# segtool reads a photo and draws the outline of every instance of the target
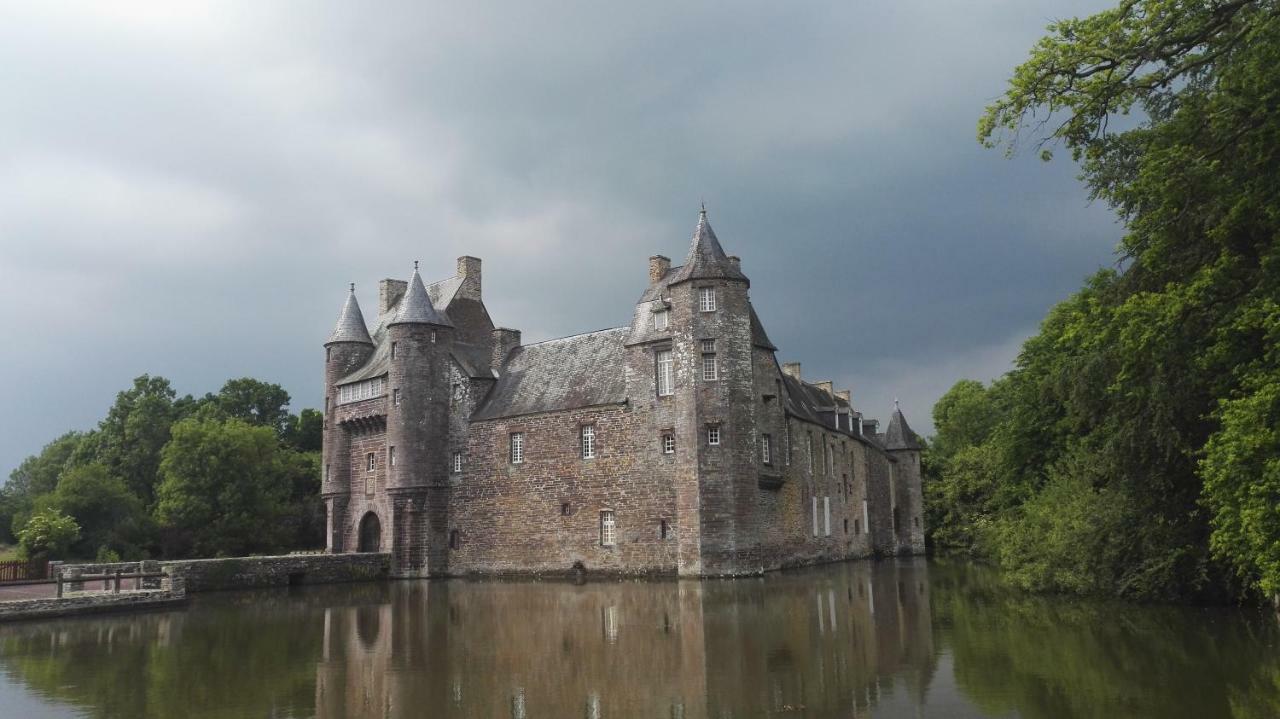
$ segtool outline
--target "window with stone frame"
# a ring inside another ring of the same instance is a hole
[[[392,400],[393,406],[400,406],[400,400],[401,396],[400,389],[397,388],[392,390]]]
[[[580,427],[580,439],[581,457],[584,459],[593,459],[596,455],[596,433],[594,425],[587,424]]]
[[[658,332],[662,332],[667,330],[669,325],[669,311],[664,309],[653,313],[654,325],[654,330]]]
[[[673,432],[664,432],[661,436],[661,446],[663,454],[674,454],[676,445],[675,442],[675,436]]]
[[[388,465],[392,467],[396,466],[396,450],[395,446],[388,446]]]
[[[397,350],[398,342],[391,342],[390,349],[390,359],[395,360],[397,357]]]
[[[703,339],[702,344],[702,379],[705,381],[714,381],[718,379],[718,369],[715,339]]]
[[[523,463],[524,459],[524,432],[515,432],[510,434],[509,439],[510,443],[509,454],[510,463],[515,464]]]
[[[674,394],[674,367],[672,351],[669,349],[656,351],[655,356],[655,368],[657,392],[658,396],[669,396]]]
[[[761,460],[763,464],[770,465],[772,464],[772,440],[771,435],[767,433],[763,433],[761,436]]]
[[[367,472],[374,472],[376,468],[376,460],[375,453],[369,452],[371,453],[367,453]]]
[[[452,453],[452,472],[456,474],[461,473],[463,468],[463,453],[460,451],[456,451]]]
[[[703,287],[699,289],[699,308],[701,312],[711,312],[717,310],[715,288],[711,287]]]
[[[712,423],[707,425],[707,444],[711,446],[719,446],[721,443],[721,425]]]
[[[600,545],[606,547],[611,547],[615,545],[617,536],[616,531],[616,520],[614,511],[610,510],[602,510],[600,513]]]

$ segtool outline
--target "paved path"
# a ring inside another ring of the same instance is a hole
[[[50,598],[56,597],[56,584],[45,584],[13,585],[0,583],[0,602],[16,600]],[[109,589],[109,584],[105,581],[84,582],[84,590],[93,590],[104,591]],[[134,580],[123,580],[123,590],[133,589]]]

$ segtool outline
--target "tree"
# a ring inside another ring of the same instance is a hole
[[[49,508],[38,511],[32,516],[18,533],[21,550],[29,558],[41,558],[58,559],[64,557],[69,547],[79,536],[79,528],[73,519],[54,509]]]
[[[251,425],[270,427],[277,436],[283,438],[295,420],[287,410],[290,399],[289,394],[279,385],[245,377],[227,381],[218,393],[205,398],[217,408],[221,417],[239,419]]]
[[[45,498],[49,505],[74,518],[81,529],[79,539],[69,547],[70,555],[88,559],[95,557],[105,549],[120,557],[128,559],[140,558],[145,553],[143,548],[153,541],[149,518],[139,498],[129,491],[121,479],[111,476],[105,466],[100,463],[90,463],[67,470],[59,480],[56,490]]]
[[[289,493],[279,443],[271,428],[250,425],[236,418],[224,421],[192,418],[173,425],[171,441],[165,446],[161,463],[156,517],[182,545],[170,551],[189,551],[197,556],[237,555],[278,550],[286,539],[280,522]]]
[[[304,407],[296,417],[291,417],[291,421],[283,438],[286,443],[301,452],[320,452],[322,445],[323,415],[320,411]]]
[[[179,400],[167,379],[143,375],[135,379],[131,389],[118,393],[116,400],[90,441],[86,442],[83,448],[89,459],[102,462],[113,475],[121,478],[129,489],[149,505],[153,503],[161,450],[169,440],[171,424],[195,409],[195,402],[188,397]]]
[[[55,489],[59,476],[70,463],[84,435],[73,431],[62,435],[45,446],[39,455],[30,456],[11,472],[8,482],[0,491],[0,540],[6,541],[16,539],[16,530],[25,524],[33,507],[34,497],[51,492]]]

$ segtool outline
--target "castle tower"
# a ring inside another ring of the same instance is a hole
[[[391,508],[393,562],[397,574],[426,576],[427,572],[444,570],[448,495],[448,424],[451,351],[455,329],[447,316],[433,305],[416,267],[395,316],[388,321],[389,360],[388,381],[391,397],[387,419],[387,487]]]
[[[322,440],[322,496],[327,510],[326,550],[332,554],[346,551],[343,545],[344,530],[351,488],[350,440],[347,433],[335,420],[337,401],[337,382],[367,362],[375,349],[355,295],[353,284],[334,329],[325,343],[325,395]]]
[[[751,310],[748,299],[749,280],[723,250],[709,222],[705,208],[700,213],[686,262],[668,281],[670,301],[671,353],[674,365],[674,429],[678,448],[674,476],[676,503],[677,564],[680,575],[708,575],[750,573],[761,569],[750,527],[754,504],[757,444],[753,382]],[[719,443],[712,446],[707,435],[715,427]]]
[[[892,488],[894,547],[897,554],[921,554],[925,552],[921,455],[922,446],[917,435],[911,430],[895,399],[895,408],[884,436],[886,451],[897,460],[892,470],[893,476]]]

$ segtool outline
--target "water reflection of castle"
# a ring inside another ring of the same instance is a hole
[[[849,564],[761,578],[720,582],[546,583],[398,583],[389,586],[382,602],[326,608],[315,692],[317,717],[402,717],[431,715],[473,717],[664,717],[681,718],[758,716],[765,713],[796,711],[795,716],[861,716],[890,692],[919,707],[935,668],[926,565],[921,561]]]

